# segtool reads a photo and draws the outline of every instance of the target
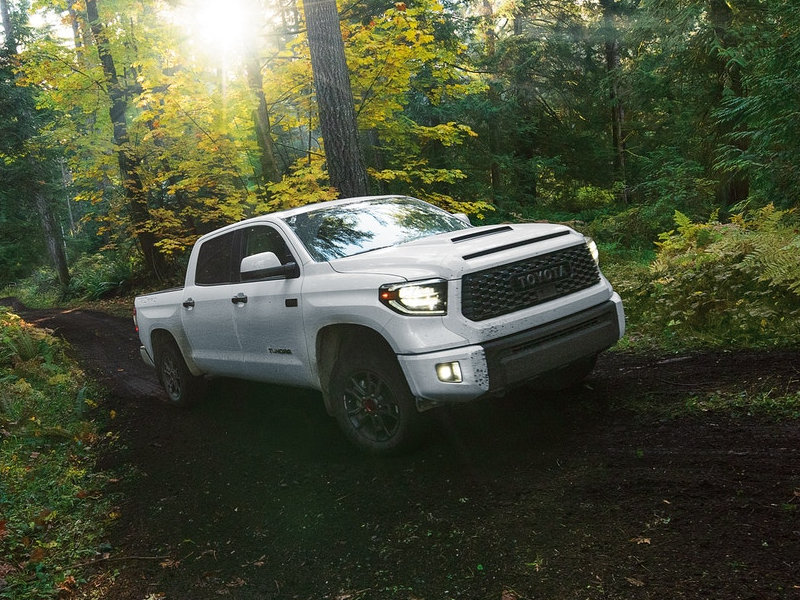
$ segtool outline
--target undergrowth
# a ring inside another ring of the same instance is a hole
[[[103,489],[108,479],[95,471],[95,455],[100,438],[90,413],[95,404],[91,387],[83,373],[66,355],[64,343],[47,332],[32,326],[13,314],[0,309],[0,598],[26,599],[55,597],[73,592],[84,580],[81,566],[96,558],[103,543],[104,530],[110,518],[110,506]]]
[[[668,348],[703,347],[788,347],[800,343],[800,225],[795,213],[768,206],[748,214],[735,216],[725,224],[715,217],[699,224],[678,212],[675,218],[676,228],[661,235],[655,259],[648,267],[633,263],[612,267],[607,273],[624,299],[633,339]]]
[[[133,261],[121,255],[109,253],[99,253],[80,256],[70,267],[71,278],[67,289],[61,289],[56,275],[53,269],[41,266],[25,279],[3,288],[2,296],[15,296],[29,308],[48,308],[67,302],[72,304],[82,301],[94,301],[115,297],[130,291],[131,282],[134,277],[135,266]]]

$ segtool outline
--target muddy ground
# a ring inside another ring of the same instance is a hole
[[[213,599],[474,600],[563,599],[800,599],[800,421],[682,410],[687,399],[723,390],[754,394],[800,390],[800,352],[723,352],[666,356],[607,353],[586,385],[570,393],[536,394],[529,391],[436,414],[426,444],[412,455],[382,460],[362,455],[347,444],[313,392],[224,380],[214,382],[206,402],[189,411],[167,407],[152,371],[143,365],[130,321],[88,311],[22,311],[26,318],[67,338],[84,367],[110,390],[104,410],[117,413],[107,425],[117,438],[106,450],[102,466],[120,480],[107,491],[119,498],[108,558],[93,565],[100,577],[84,590],[112,600]]]

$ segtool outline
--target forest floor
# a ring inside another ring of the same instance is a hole
[[[800,391],[800,351],[705,352],[666,356],[608,352],[584,386],[569,393],[535,394],[530,391],[437,413],[424,447],[409,455],[384,460],[362,455],[348,445],[313,392],[224,380],[213,382],[207,401],[189,411],[167,406],[152,371],[141,362],[131,320],[83,310],[22,310],[23,317],[68,339],[84,368],[107,388],[106,414],[111,438],[100,467],[113,475],[117,520],[84,594],[113,600],[246,599],[416,600],[627,599],[800,599],[800,419],[770,414],[769,399]],[[734,408],[717,408],[720,398],[740,399]],[[761,398],[759,411],[746,408],[754,398]]]

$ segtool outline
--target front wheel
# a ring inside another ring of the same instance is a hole
[[[333,372],[330,389],[333,410],[340,427],[349,440],[362,449],[375,454],[392,454],[410,449],[418,442],[421,432],[422,419],[396,358],[384,352],[378,353],[360,352],[355,355],[341,357]]]
[[[184,407],[191,405],[201,399],[204,391],[203,379],[193,375],[189,370],[177,345],[173,341],[160,343],[155,353],[155,364],[159,380],[167,394],[168,400],[172,405]]]

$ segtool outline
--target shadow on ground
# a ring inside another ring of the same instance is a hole
[[[79,360],[112,392],[105,408],[117,411],[109,426],[116,439],[108,448],[103,466],[122,480],[109,490],[120,498],[111,554],[97,569],[119,571],[114,580],[97,579],[98,593],[108,599],[316,599],[359,600],[681,598],[800,598],[800,430],[797,421],[776,422],[749,417],[732,418],[712,413],[676,418],[619,410],[632,400],[680,407],[688,395],[723,389],[798,389],[800,352],[710,353],[675,357],[606,354],[588,385],[569,393],[543,395],[524,390],[508,397],[434,413],[425,444],[416,453],[383,460],[358,453],[347,444],[313,392],[226,380],[213,382],[207,400],[188,412],[166,405],[152,373],[139,362],[136,339],[128,322],[94,312],[28,311],[25,317],[70,339]]]

